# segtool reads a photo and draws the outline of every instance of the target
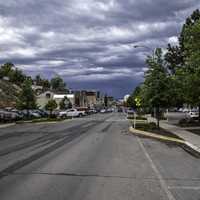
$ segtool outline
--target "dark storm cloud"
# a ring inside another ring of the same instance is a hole
[[[171,1],[161,0],[74,0],[44,0],[40,1],[24,0],[7,0],[0,2],[0,46],[1,53],[0,62],[12,61],[19,67],[32,75],[39,73],[47,77],[51,77],[55,74],[61,75],[71,87],[78,88],[88,88],[99,89],[112,94],[118,97],[127,93],[138,83],[142,81],[143,74],[146,69],[144,61],[146,55],[152,53],[145,48],[134,49],[132,45],[136,44],[147,45],[152,48],[159,47],[165,47],[168,42],[172,42],[176,43],[182,24],[185,19],[192,11],[200,6],[199,0],[175,0]]]

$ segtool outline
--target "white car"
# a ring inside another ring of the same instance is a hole
[[[68,117],[78,117],[85,116],[86,115],[85,111],[80,111],[76,109],[68,109],[70,110],[60,111],[58,116],[61,118]]]
[[[185,113],[189,112],[189,109],[185,108],[181,111]]]
[[[63,118],[67,117],[67,110],[65,111],[60,111],[58,115],[58,117]]]
[[[78,117],[85,116],[86,115],[85,111],[80,111],[76,109],[70,109],[68,110],[67,111],[67,117]]]
[[[188,113],[188,115],[189,117],[194,119],[199,117],[199,113],[197,112],[192,111]]]
[[[105,109],[101,109],[100,112],[101,113],[106,113],[106,110]]]

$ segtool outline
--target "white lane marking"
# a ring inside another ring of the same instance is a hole
[[[168,189],[176,189],[189,190],[200,190],[200,186],[169,186]]]
[[[150,156],[147,152],[144,146],[139,138],[137,137],[138,142],[141,148],[149,162],[153,170],[157,176],[158,179],[162,188],[165,192],[169,200],[176,200],[175,198],[168,188],[168,187],[162,176],[154,163]]]

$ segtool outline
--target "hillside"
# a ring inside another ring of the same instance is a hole
[[[0,79],[0,108],[7,107],[12,107],[16,105],[17,95],[19,93],[20,89],[17,85],[13,84],[8,81]]]

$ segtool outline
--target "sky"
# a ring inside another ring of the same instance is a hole
[[[50,78],[57,74],[61,76],[66,82],[69,87],[73,89],[96,89],[115,97],[120,98],[127,94],[131,93],[136,86],[143,81],[144,73],[147,69],[145,62],[146,55],[149,55],[154,48],[159,47],[166,48],[168,43],[176,44],[179,33],[186,17],[190,15],[195,9],[200,8],[200,0],[90,0],[0,0],[0,63],[11,62],[28,74],[34,76],[39,73],[45,78]],[[144,45],[150,48],[134,48],[135,45]]]

